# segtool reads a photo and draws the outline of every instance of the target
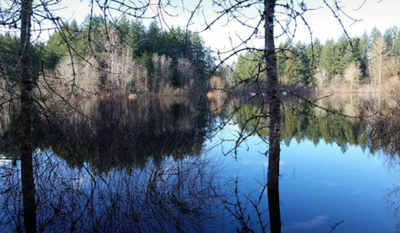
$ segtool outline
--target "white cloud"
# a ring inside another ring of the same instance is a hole
[[[328,217],[324,215],[320,216],[318,216],[313,219],[304,221],[290,223],[286,226],[281,227],[284,228],[281,230],[288,229],[298,229],[311,228],[324,225],[328,225],[326,224]]]

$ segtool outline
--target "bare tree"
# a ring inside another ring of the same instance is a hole
[[[30,68],[31,21],[33,0],[23,0],[21,3],[21,27],[20,38],[21,42],[20,51],[20,69],[21,74],[20,87],[21,93],[20,97],[21,107],[20,126],[21,134],[21,146],[20,150],[21,164],[21,175],[23,199],[25,223],[25,230],[28,232],[36,232],[36,215],[35,192],[32,162],[32,135],[31,131],[32,123],[32,111],[33,105],[32,92],[33,86]]]
[[[309,8],[305,1],[285,1],[267,0],[261,1],[249,0],[237,1],[213,0],[216,15],[214,19],[205,18],[206,25],[205,30],[212,28],[218,23],[234,24],[240,26],[241,33],[236,32],[237,43],[232,43],[226,51],[218,52],[221,65],[231,58],[245,52],[257,52],[261,54],[256,71],[245,77],[241,77],[236,86],[251,87],[257,87],[249,94],[248,90],[240,93],[242,99],[232,107],[232,112],[226,121],[222,123],[221,128],[232,122],[243,121],[233,148],[226,153],[237,152],[237,148],[252,135],[260,135],[263,130],[268,130],[268,138],[263,139],[268,145],[268,149],[265,153],[269,158],[267,180],[268,199],[270,216],[271,232],[280,232],[281,228],[280,214],[279,187],[280,138],[281,128],[281,97],[283,93],[305,99],[290,89],[280,89],[277,74],[275,39],[285,36],[291,44],[296,36],[298,24],[304,24],[309,31],[311,42],[313,41],[312,31],[306,19],[306,13],[314,9]],[[348,36],[339,15],[343,14],[351,20],[358,21],[348,16],[343,10],[338,1],[323,1],[321,4],[330,10],[333,16],[344,29],[344,33]],[[261,104],[255,104],[256,111],[248,112],[238,119],[236,113],[247,112],[242,108],[255,99],[259,100]],[[263,41],[262,46],[253,46],[256,40]],[[262,82],[262,76],[267,76],[267,83]],[[323,82],[325,75],[321,74],[320,81]],[[313,99],[308,102],[313,104]],[[278,32],[277,36],[273,32]]]
[[[149,161],[144,169],[134,169],[128,174],[123,170],[116,168],[110,170],[102,176],[92,176],[85,171],[70,167],[66,162],[49,152],[39,152],[34,161],[37,165],[34,169],[36,179],[37,201],[37,225],[30,225],[28,229],[26,223],[19,217],[21,211],[19,207],[21,202],[19,179],[17,168],[10,163],[4,163],[0,164],[2,183],[0,201],[1,205],[0,216],[0,232],[24,232],[20,227],[25,224],[25,231],[35,231],[37,226],[38,232],[91,232],[95,230],[102,232],[204,232],[208,222],[211,226],[215,221],[213,218],[215,209],[219,207],[221,201],[224,197],[218,194],[217,175],[221,169],[218,163],[211,158],[204,156],[188,158],[176,161],[168,158],[159,164]]]
[[[14,84],[9,88],[6,89],[10,98],[5,100],[2,104],[18,101],[20,106],[19,127],[20,143],[21,175],[23,199],[24,211],[24,228],[26,232],[36,232],[36,212],[35,187],[32,160],[33,149],[32,126],[33,110],[35,106],[42,110],[42,113],[52,115],[48,112],[43,112],[49,109],[47,103],[43,102],[40,96],[35,96],[33,90],[38,87],[45,88],[56,96],[65,101],[67,106],[74,107],[66,101],[75,94],[75,90],[77,86],[75,79],[77,75],[75,62],[72,56],[76,50],[73,44],[70,44],[67,39],[67,32],[60,29],[64,22],[54,9],[61,1],[55,0],[45,0],[41,1],[25,0],[5,0],[0,5],[0,24],[5,27],[19,29],[20,44],[18,65],[18,74]],[[33,37],[32,32],[39,38],[41,33],[54,29],[59,30],[67,45],[70,56],[70,68],[72,71],[69,93],[65,94],[58,93],[48,84],[46,78],[42,85],[37,85],[37,74],[32,74],[31,65],[31,45],[37,38]],[[91,1],[91,8],[90,23],[94,14],[93,11],[96,5],[102,9],[105,20],[113,21],[111,16],[113,12],[123,12],[134,17],[144,17],[150,7],[154,7],[155,11],[147,17],[153,17],[162,13],[164,7],[170,4],[169,2],[164,3],[160,1],[154,4],[149,1],[140,1],[127,4],[117,1],[106,1],[103,4],[97,1]],[[85,57],[81,54],[77,55],[84,59],[90,64],[90,60]],[[106,31],[104,37],[110,38],[111,33]],[[42,90],[39,89],[36,94],[42,95]]]
[[[308,10],[305,1],[294,1],[288,0],[281,3],[275,0],[266,0],[262,1],[252,0],[233,1],[223,0],[214,0],[213,2],[217,15],[212,21],[206,21],[205,30],[212,28],[219,21],[226,19],[228,23],[234,21],[251,30],[248,35],[239,35],[240,44],[232,45],[230,50],[225,53],[226,57],[221,59],[221,64],[240,53],[246,51],[257,51],[262,54],[256,74],[242,80],[241,83],[246,84],[250,82],[257,87],[256,95],[247,96],[239,105],[234,107],[234,112],[238,112],[244,104],[256,98],[262,99],[257,115],[250,116],[246,123],[254,119],[259,123],[248,135],[240,134],[236,144],[234,150],[251,135],[259,134],[259,130],[269,128],[269,137],[266,141],[270,147],[266,153],[269,157],[268,175],[267,182],[272,232],[280,232],[279,176],[281,115],[281,92],[278,81],[276,66],[275,38],[286,34],[291,42],[294,38],[298,21],[308,25],[304,15]],[[58,30],[63,22],[49,6],[57,5],[58,1],[54,0],[40,1],[37,6],[32,7],[33,0],[24,0],[20,3],[16,0],[10,0],[7,9],[1,11],[0,23],[9,26],[17,25],[20,29],[21,46],[19,92],[21,108],[21,161],[24,198],[24,206],[26,203],[26,216],[33,218],[25,220],[25,231],[36,231],[35,220],[35,201],[32,165],[32,150],[31,121],[34,104],[40,102],[32,98],[32,91],[35,84],[30,71],[30,52],[29,47],[32,42],[31,34],[32,18],[37,25],[42,25],[42,20],[47,20]],[[110,53],[109,60],[110,88],[114,89],[118,74],[116,56],[119,48],[115,47],[116,38],[112,28],[106,25],[113,23],[113,14],[122,12],[130,16],[148,18],[159,16],[162,21],[169,12],[164,9],[171,5],[170,1],[137,1],[123,2],[115,0],[102,2],[96,1],[91,1],[91,16],[88,23],[92,25],[93,10],[96,4],[100,7],[106,22],[104,30],[104,36],[109,42],[107,49]],[[72,72],[72,79],[70,83],[70,92],[65,96],[56,93],[61,99],[66,100],[74,94],[77,87],[76,76],[76,65],[72,55],[75,51],[74,46],[68,43],[65,32],[60,31],[63,38],[68,45],[68,50],[71,57],[70,65]],[[189,83],[188,73],[192,71],[190,62],[180,59],[178,66],[181,76],[181,83]],[[335,18],[339,19],[338,14],[341,10],[336,0],[330,6],[325,0],[324,2],[332,11]],[[263,48],[252,47],[248,44],[260,36],[263,41]],[[193,16],[198,10],[204,1],[200,0],[198,5],[192,13],[188,23],[188,27]],[[282,34],[274,35],[274,25],[281,29]],[[260,77],[266,74],[267,78],[266,86],[260,81]],[[257,15],[253,18],[248,17],[248,9],[252,10],[251,15]],[[154,13],[149,16],[148,9],[152,9]],[[88,63],[89,58],[79,55]],[[41,103],[42,109],[46,109],[46,104]],[[229,120],[233,119],[234,114],[230,114]],[[92,54],[95,49],[91,43]],[[278,16],[283,16],[284,20],[280,20]],[[89,32],[89,42],[92,36]],[[146,80],[143,85],[148,85]],[[262,97],[265,93],[267,98]],[[50,86],[49,90],[54,91]],[[18,10],[14,10],[16,5]],[[291,94],[291,90],[286,90]],[[270,121],[262,120],[266,118]]]
[[[371,61],[369,69],[372,80],[373,83],[378,85],[380,89],[382,88],[383,76],[383,65],[389,53],[384,51],[387,51],[385,42],[384,41],[381,37],[376,37],[372,43],[371,48]]]

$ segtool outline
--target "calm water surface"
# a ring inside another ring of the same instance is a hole
[[[88,101],[80,105],[83,114],[66,114],[62,107],[49,121],[38,114],[36,119],[35,142],[37,148],[34,158],[37,232],[233,232],[247,229],[256,232],[269,232],[268,194],[265,188],[267,174],[268,158],[265,154],[269,147],[264,141],[269,135],[265,128],[258,131],[258,135],[248,135],[252,130],[262,124],[266,125],[269,120],[251,121],[245,126],[244,120],[258,111],[258,103],[247,104],[232,119],[226,120],[234,104],[238,104],[236,99],[225,107],[212,112],[223,102],[216,100],[188,101],[183,99],[167,100],[150,100],[100,101]],[[396,232],[399,228],[400,187],[399,160],[390,143],[374,140],[370,133],[375,122],[347,118],[326,112],[295,100],[290,100],[285,103],[282,132],[279,194],[280,198],[281,232],[330,232],[337,223],[332,232]],[[16,140],[11,128],[14,118],[4,113],[1,119],[3,139],[1,143],[0,232],[22,231],[24,220],[19,170],[21,165],[14,152]],[[360,115],[361,110],[376,104],[377,100],[355,97],[320,101],[318,105],[349,115]],[[227,153],[234,147],[239,132],[248,136],[236,153]],[[228,123],[220,131],[218,127],[224,121]]]

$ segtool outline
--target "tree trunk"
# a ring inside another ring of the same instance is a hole
[[[281,231],[280,207],[279,198],[279,173],[280,151],[280,99],[277,73],[276,70],[276,58],[274,40],[274,34],[273,32],[275,0],[264,0],[264,5],[265,13],[264,11],[265,23],[265,54],[264,52],[267,72],[267,92],[269,101],[270,123],[269,130],[270,128],[269,145],[269,158],[267,180],[268,198],[271,232],[276,233]]]
[[[276,67],[276,58],[274,42],[274,36],[273,29],[275,0],[265,0],[265,54],[267,73],[267,90],[269,101],[270,122],[269,151],[268,180],[267,184],[269,188],[278,188],[279,182],[279,171],[280,149],[280,100],[278,82]]]
[[[31,127],[32,125],[31,116],[33,104],[32,99],[32,81],[30,67],[30,49],[32,2],[32,0],[23,0],[21,4],[21,28],[20,37],[21,41],[20,48],[20,54],[21,82],[20,84],[21,94],[20,98],[21,102],[20,131],[20,136],[21,178],[23,198],[24,222],[25,232],[36,232],[36,215],[35,192],[32,159],[32,142]]]

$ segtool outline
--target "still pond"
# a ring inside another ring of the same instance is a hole
[[[34,176],[35,214],[31,219],[36,226],[37,232],[237,232],[270,232],[270,213],[277,213],[281,220],[280,232],[397,232],[400,228],[400,162],[396,145],[397,132],[395,114],[391,115],[391,124],[370,116],[384,104],[377,96],[347,96],[324,98],[315,102],[320,108],[295,98],[288,98],[282,106],[282,118],[280,176],[278,210],[269,211],[266,183],[268,162],[268,127],[268,118],[251,119],[260,112],[260,100],[242,103],[238,100],[167,98],[150,98],[134,100],[85,100],[73,104],[78,111],[71,111],[65,106],[56,106],[49,115],[37,110],[34,122],[35,151],[33,164]],[[0,201],[0,232],[24,232],[24,221],[29,221],[28,212],[24,212],[23,198],[26,194],[21,187],[20,171],[21,165],[15,151],[18,146],[17,134],[12,130],[18,118],[8,111],[1,114]],[[352,118],[347,116],[365,116],[361,118]]]

